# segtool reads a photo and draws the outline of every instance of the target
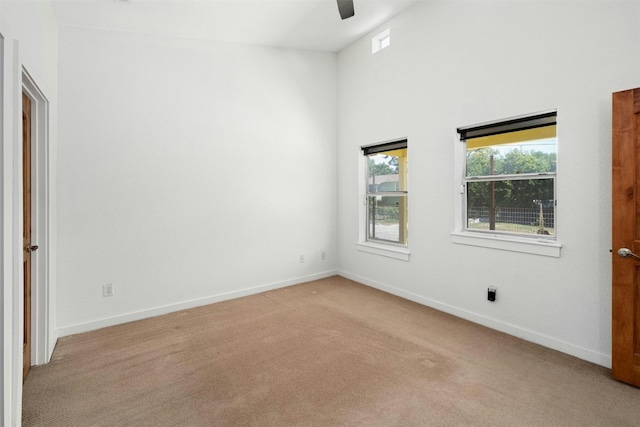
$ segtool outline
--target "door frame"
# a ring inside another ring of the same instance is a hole
[[[32,284],[36,321],[32,321],[32,338],[35,342],[32,357],[33,364],[49,363],[57,338],[55,327],[55,249],[52,245],[55,240],[55,194],[50,193],[55,189],[55,158],[51,158],[55,150],[55,122],[49,120],[50,106],[46,92],[23,66],[19,40],[13,38],[10,31],[0,25],[0,161],[2,168],[0,194],[0,231],[2,260],[0,264],[0,275],[4,284],[0,293],[0,314],[2,331],[0,369],[2,384],[0,391],[1,406],[0,425],[20,425],[22,400],[22,331],[23,327],[22,298],[22,165],[22,134],[21,130],[22,92],[29,93],[32,98],[33,115],[38,119],[32,123],[34,163],[38,165],[34,183],[36,196],[34,213],[38,219],[35,225],[38,238],[42,241],[43,251],[38,254],[34,275],[37,285]]]
[[[52,351],[50,335],[51,314],[50,277],[51,253],[50,246],[51,236],[49,195],[50,191],[49,166],[49,102],[26,69],[22,66],[22,91],[31,99],[31,137],[32,153],[31,157],[32,171],[32,243],[39,245],[39,250],[32,252],[31,307],[31,365],[39,365],[49,362]]]

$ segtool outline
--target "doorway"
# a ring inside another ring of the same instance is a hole
[[[23,140],[27,129],[30,143],[23,153],[23,163],[30,161],[29,165],[23,166],[23,184],[29,183],[30,197],[25,197],[26,184],[23,189],[23,205],[30,201],[30,221],[23,218],[23,222],[30,225],[30,241],[27,245],[26,236],[27,226],[23,223],[23,254],[25,262],[30,262],[30,267],[24,266],[23,276],[31,282],[30,286],[15,291],[21,295],[29,296],[29,314],[25,305],[24,318],[24,336],[30,335],[30,339],[22,344],[30,346],[30,362],[31,366],[48,363],[55,344],[55,332],[51,330],[52,323],[48,320],[53,310],[50,294],[51,281],[50,276],[51,239],[50,194],[49,180],[51,171],[49,149],[49,101],[24,67],[22,73],[22,92],[23,116],[28,113],[23,109],[28,106],[30,123],[23,126]],[[24,177],[24,170],[28,167],[31,171]],[[23,206],[25,217],[27,206]],[[26,150],[31,150],[25,157]]]
[[[22,97],[22,167],[23,189],[22,199],[23,209],[23,327],[23,382],[29,373],[32,359],[31,354],[31,300],[32,288],[31,284],[32,278],[32,252],[37,249],[37,245],[33,245],[32,238],[32,165],[31,157],[32,153],[32,120],[31,99],[23,92]]]

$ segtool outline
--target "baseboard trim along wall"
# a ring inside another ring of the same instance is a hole
[[[57,338],[90,331],[121,324],[153,317],[186,309],[193,308],[215,303],[251,295],[260,293],[271,290],[329,277],[339,274],[335,269],[310,275],[298,277],[278,282],[275,282],[211,296],[177,303],[134,312],[74,325],[61,327],[56,329]]]
[[[562,352],[587,361],[606,367],[611,369],[611,355],[598,352],[581,347],[508,323],[456,307],[391,286],[342,270],[338,270],[338,274],[343,277],[400,297],[438,310],[513,336]]]

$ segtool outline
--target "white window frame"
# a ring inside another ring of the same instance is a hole
[[[460,136],[461,130],[486,126],[499,125],[504,123],[538,116],[553,112],[557,114],[555,110],[543,112],[515,117],[459,128],[455,138],[455,186],[457,195],[455,205],[456,218],[454,230],[451,234],[453,243],[488,248],[553,257],[560,257],[560,251],[562,246],[559,242],[558,224],[557,187],[557,167],[555,173],[514,176],[509,175],[497,176],[498,180],[526,179],[531,178],[554,179],[554,187],[555,211],[554,218],[554,235],[550,237],[542,235],[529,235],[518,233],[513,233],[497,231],[475,230],[468,227],[467,210],[466,204],[467,198],[467,182],[474,182],[491,181],[488,177],[466,178],[466,143]]]
[[[370,194],[368,190],[368,168],[369,156],[364,154],[364,150],[368,148],[403,142],[406,144],[407,156],[408,156],[408,138],[396,139],[360,147],[358,153],[360,158],[359,167],[361,180],[359,180],[361,192],[359,192],[361,201],[359,212],[359,238],[356,246],[359,251],[374,254],[405,261],[409,261],[410,253],[407,238],[407,244],[403,244],[379,239],[368,239],[369,218],[368,205],[368,198]],[[407,187],[405,191],[378,193],[376,195],[403,195],[400,197],[406,197],[408,206],[409,190],[409,174],[407,169]],[[407,230],[409,213],[407,208]]]

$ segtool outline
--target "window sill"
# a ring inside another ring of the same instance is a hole
[[[466,232],[453,232],[451,234],[453,243],[474,246],[524,253],[559,258],[562,245],[558,243],[540,239],[522,239],[493,235],[479,235]]]
[[[381,244],[368,241],[356,243],[357,250],[396,259],[405,261],[409,261],[410,251],[405,247]]]

